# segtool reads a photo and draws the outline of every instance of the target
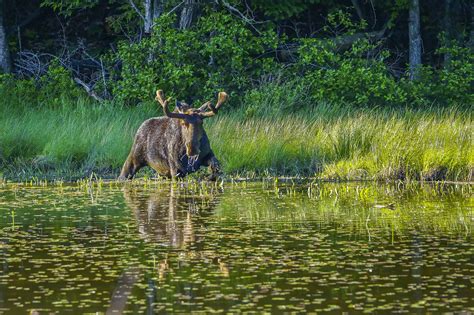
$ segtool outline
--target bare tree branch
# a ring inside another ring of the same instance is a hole
[[[129,0],[129,2],[132,7],[144,22],[146,21],[145,17],[143,15],[137,7],[133,1],[134,0]]]
[[[257,21],[252,18],[249,18],[239,10],[227,2],[223,0],[222,1],[222,5],[226,8],[234,15],[240,18],[247,24],[251,26],[257,33],[261,35],[261,32],[253,25],[258,24],[262,24],[266,22],[261,22]]]
[[[96,94],[93,90],[93,86],[91,87],[81,80],[79,78],[75,77],[74,80],[77,84],[84,88],[85,90],[88,94],[90,96],[99,102],[102,101],[104,100]]]

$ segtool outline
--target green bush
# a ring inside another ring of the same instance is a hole
[[[470,104],[474,102],[473,84],[474,72],[474,56],[469,48],[462,47],[455,43],[446,43],[441,39],[443,46],[436,51],[438,55],[449,54],[449,61],[440,69],[427,65],[422,66],[419,71],[419,78],[414,81],[409,80],[407,75],[399,79],[393,77],[385,61],[390,57],[389,51],[379,48],[377,42],[372,43],[365,39],[360,39],[353,42],[348,49],[342,50],[338,45],[342,38],[350,36],[365,26],[352,23],[342,11],[328,17],[329,26],[342,28],[342,34],[334,38],[326,39],[304,38],[298,50],[299,58],[296,64],[296,70],[303,75],[302,84],[310,87],[314,100],[340,104],[345,103],[355,105],[376,105],[380,106],[408,104],[414,106],[438,104],[439,105]]]
[[[461,105],[469,105],[474,103],[474,57],[469,48],[462,47],[451,42],[450,45],[444,45],[435,52],[439,55],[448,54],[450,57],[440,70],[430,65],[423,65],[419,71],[419,78],[415,81],[410,81],[405,78],[400,80],[399,84],[406,92],[408,96],[408,100],[411,105],[435,104],[440,105],[452,106],[456,104]]]
[[[38,93],[34,79],[18,79],[10,74],[0,74],[0,97],[4,101],[0,102],[0,107],[7,107],[16,108],[23,107],[23,104],[27,104],[31,106],[31,104],[36,104]]]
[[[251,86],[252,82],[268,71],[274,71],[277,66],[272,55],[265,56],[266,51],[275,50],[278,42],[276,34],[272,31],[263,29],[257,35],[242,21],[229,14],[219,12],[215,12],[201,18],[192,29],[180,30],[174,27],[174,16],[164,15],[157,20],[151,37],[143,39],[139,43],[131,44],[124,42],[119,45],[117,54],[111,57],[121,61],[122,67],[115,75],[120,78],[114,85],[114,93],[117,98],[128,103],[153,99],[154,90],[158,87],[175,94],[180,97],[193,100],[207,98],[213,96],[217,90],[224,89],[235,92],[243,90]]]
[[[342,53],[336,51],[336,42],[316,39],[304,39],[299,49],[300,58],[298,65],[304,74],[303,83],[310,87],[312,95],[316,101],[323,101],[333,103],[346,103],[360,106],[370,104],[387,105],[405,103],[407,99],[406,93],[397,83],[396,79],[391,75],[384,62],[389,52],[383,51],[375,58],[367,58],[367,54],[375,48],[375,44],[371,44],[366,40],[357,40],[349,50]]]
[[[58,107],[65,103],[75,99],[84,94],[73,81],[70,72],[62,66],[57,61],[53,60],[49,66],[48,71],[37,80],[33,78],[23,79],[16,78],[12,75],[0,75],[0,96],[4,100],[8,100],[8,102],[2,102],[3,106],[12,106],[15,108],[22,108],[35,106]]]
[[[447,104],[455,103],[464,104],[474,104],[474,55],[471,49],[473,48],[463,47],[457,45],[453,45],[450,47],[444,46],[437,50],[437,54],[449,54],[450,56],[449,60],[443,69],[439,70],[437,80],[439,88],[435,89],[437,101],[441,101]]]
[[[38,102],[46,106],[52,106],[54,107],[61,106],[65,100],[73,100],[80,96],[82,92],[74,82],[72,79],[71,73],[60,64],[58,60],[53,60],[49,65],[47,73],[41,77],[37,83],[38,92]]]
[[[406,91],[401,88],[390,72],[385,62],[390,55],[388,51],[379,48],[379,42],[371,42],[365,38],[361,38],[350,44],[348,48],[340,48],[341,42],[345,41],[359,31],[363,31],[366,26],[365,22],[353,23],[348,14],[341,10],[329,15],[327,28],[337,32],[338,36],[325,39],[307,38],[303,39],[298,50],[299,59],[296,64],[298,72],[303,74],[303,84],[310,87],[312,95],[316,101],[322,101],[341,104],[346,103],[359,106],[370,104],[385,105],[405,103],[407,99]]]

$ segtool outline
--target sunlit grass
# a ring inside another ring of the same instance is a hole
[[[339,118],[326,117],[316,111],[307,116],[299,115],[289,117],[252,119],[243,121],[232,117],[225,117],[213,123],[209,129],[214,149],[220,156],[228,172],[254,171],[270,170],[274,173],[297,174],[313,174],[319,177],[329,179],[433,179],[472,180],[472,173],[474,165],[474,151],[473,140],[474,128],[470,111],[446,110],[417,111],[385,110],[375,111],[361,110],[349,113],[342,110]]]
[[[284,115],[279,111],[248,116],[248,104],[239,109],[229,110],[218,117],[206,121],[206,128],[214,151],[223,164],[226,174],[251,176],[272,175],[314,176],[326,179],[410,179],[471,181],[474,167],[473,122],[471,109],[428,109],[420,110],[398,109],[355,109],[320,104],[307,112],[301,111]],[[75,104],[66,104],[61,108],[42,108],[21,106],[3,103],[0,119],[0,159],[6,176],[28,177],[55,174],[60,177],[87,176],[93,171],[105,174],[110,177],[116,176],[130,148],[134,134],[141,122],[150,117],[161,114],[155,104],[146,104],[136,107],[123,107],[111,104],[95,105],[80,98]]]

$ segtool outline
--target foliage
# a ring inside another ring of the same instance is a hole
[[[68,1],[60,0],[61,1],[53,0],[41,0],[41,6],[50,7],[54,10],[65,16],[71,16],[75,10],[91,8],[98,4],[99,0],[66,0]]]
[[[340,11],[330,15],[328,29],[345,32],[335,39],[324,39],[308,38],[302,39],[299,49],[299,59],[297,65],[300,72],[304,74],[303,84],[308,85],[311,89],[312,94],[316,101],[324,101],[332,103],[347,103],[356,105],[405,103],[407,99],[406,94],[399,86],[384,62],[390,56],[388,51],[379,49],[378,43],[371,43],[368,39],[362,38],[353,42],[348,50],[342,52],[338,47],[338,40],[344,36],[351,36],[359,29],[364,27],[363,20],[360,25],[353,23],[346,14]]]
[[[405,103],[407,99],[406,94],[400,87],[393,76],[391,76],[384,62],[388,52],[381,52],[376,59],[370,59],[366,57],[375,47],[366,40],[359,40],[347,51],[343,53],[336,52],[334,43],[315,39],[305,39],[299,49],[300,57],[299,67],[304,73],[304,83],[311,87],[312,94],[315,100],[336,103],[348,103],[356,105]]]
[[[133,105],[153,99],[154,90],[159,86],[173,96],[192,101],[204,101],[215,96],[216,91],[224,89],[232,93],[232,105],[243,105],[249,118],[282,109],[265,104],[275,102],[288,104],[284,112],[303,107],[310,111],[313,103],[324,102],[340,105],[349,104],[356,106],[422,106],[434,104],[473,104],[473,53],[460,37],[453,38],[453,31],[457,29],[469,31],[470,27],[458,17],[453,17],[453,29],[446,31],[444,37],[439,36],[442,29],[428,17],[443,18],[443,12],[422,13],[426,51],[419,81],[410,81],[404,73],[407,61],[406,46],[408,39],[405,30],[400,30],[406,21],[409,0],[369,2],[359,1],[346,2],[334,0],[223,1],[197,1],[193,25],[184,31],[177,28],[182,1],[174,0],[164,2],[160,17],[154,23],[151,34],[143,34],[144,1],[119,0],[85,0],[63,1],[42,0],[36,4],[26,0],[15,2],[9,0],[4,5],[16,14],[5,16],[8,34],[19,32],[18,36],[9,35],[12,55],[21,55],[21,51],[50,50],[56,47],[57,52],[31,53],[17,65],[19,82],[9,82],[27,102],[41,98],[40,103],[59,104],[64,97],[77,97],[78,90],[70,79],[70,70],[93,87],[95,92],[105,98],[112,97],[118,102]],[[32,11],[48,23],[34,23],[30,26],[15,25],[12,17],[20,21],[23,16],[22,10]],[[382,40],[374,40],[367,34],[380,29],[390,29]],[[44,61],[49,62],[54,54],[60,56],[44,74]],[[290,95],[286,97],[279,87],[292,86]],[[35,81],[28,79],[31,73],[42,78]],[[439,62],[445,54],[450,56],[442,66]],[[268,100],[266,90],[272,90],[274,95]],[[458,14],[465,4],[456,4]],[[278,84],[266,84],[278,77]]]
[[[315,0],[280,0],[274,1],[256,0],[252,1],[252,5],[257,9],[263,11],[267,15],[275,19],[280,20],[295,16],[309,9],[311,5],[323,2],[333,3],[333,1]]]
[[[57,60],[53,60],[49,65],[47,73],[41,77],[38,83],[38,92],[39,102],[43,104],[51,103],[53,105],[60,105],[64,99],[76,99],[81,93],[77,86],[72,80],[70,72],[62,66],[61,66]]]
[[[242,21],[226,13],[214,12],[200,19],[194,28],[186,30],[179,30],[173,27],[174,16],[164,15],[157,20],[152,36],[134,44],[123,42],[119,44],[118,51],[115,57],[121,61],[122,67],[118,74],[120,78],[115,85],[114,92],[118,99],[128,102],[138,100],[142,101],[152,99],[153,92],[158,87],[188,99],[201,99],[212,96],[218,88],[236,92],[241,91],[252,85],[252,81],[257,79],[266,72],[277,67],[271,55],[266,56],[265,52],[275,50],[278,42],[275,33],[270,30],[262,30],[260,36],[256,36]]]
[[[28,104],[29,106],[35,105],[51,107],[60,107],[64,103],[75,99],[84,94],[79,89],[72,79],[69,71],[59,64],[58,60],[53,60],[50,64],[46,73],[37,80],[31,79],[18,79],[11,75],[0,75],[0,93],[11,103],[15,104],[15,107],[23,107]]]
[[[392,74],[386,62],[391,58],[389,50],[380,48],[380,42],[371,42],[365,38],[355,40],[347,50],[341,50],[338,46],[338,39],[352,35],[365,26],[361,21],[359,25],[351,21],[348,15],[340,11],[328,16],[329,25],[326,29],[341,34],[334,39],[306,38],[301,40],[297,68],[303,75],[303,84],[310,87],[312,95],[316,101],[324,101],[332,103],[346,103],[359,106],[366,105],[377,105],[381,106],[409,104],[413,105],[442,104],[472,104],[474,100],[473,80],[474,76],[474,56],[469,49],[455,44],[441,46],[436,53],[440,55],[450,54],[449,60],[441,70],[429,65],[424,65],[420,70],[420,78],[416,81],[408,81],[408,75],[397,80]]]
[[[474,55],[472,52],[472,48],[466,47],[462,47],[458,45],[454,45],[450,47],[443,46],[436,52],[439,54],[449,54],[450,56],[449,61],[444,68],[438,71],[438,79],[439,85],[434,90],[438,100],[448,103],[456,102],[462,104],[474,104]]]

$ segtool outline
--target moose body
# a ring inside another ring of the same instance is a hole
[[[208,137],[203,127],[203,119],[214,116],[224,101],[228,98],[224,92],[219,93],[219,99],[215,107],[209,102],[197,109],[188,107],[190,106],[184,103],[177,102],[177,112],[169,112],[168,107],[168,100],[164,100],[163,92],[159,90],[156,98],[162,106],[166,117],[157,117],[146,120],[138,129],[130,153],[122,168],[119,179],[132,179],[138,170],[145,166],[149,166],[156,170],[160,175],[168,177],[183,177],[197,170],[202,166],[208,166],[211,173],[210,179],[215,179],[220,171],[219,163],[211,149]]]

